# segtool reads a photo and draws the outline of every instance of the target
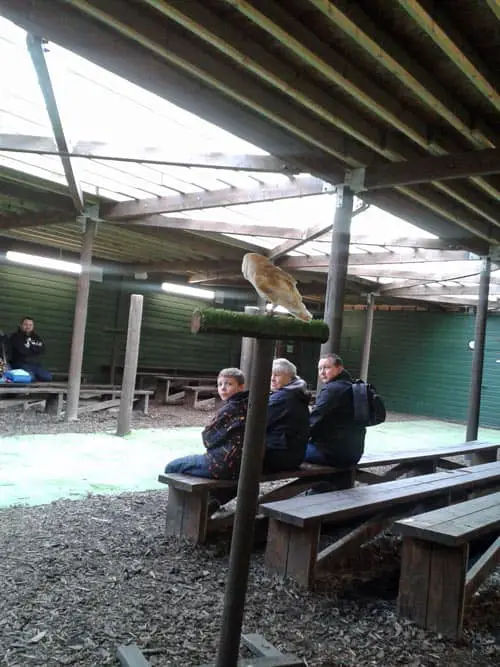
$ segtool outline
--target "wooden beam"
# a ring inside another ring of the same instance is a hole
[[[38,79],[40,88],[43,96],[58,150],[64,153],[68,153],[69,145],[65,134],[51,80],[50,74],[46,63],[42,37],[29,33],[27,37],[27,45]],[[74,171],[70,158],[62,155],[61,160],[69,191],[77,214],[83,214],[85,205],[82,189]]]
[[[320,237],[333,228],[333,222],[326,224],[320,224],[309,228],[304,231],[301,239],[287,241],[272,249],[269,255],[270,259],[276,259],[297,248]],[[361,203],[361,204],[352,214],[351,219],[363,212],[369,208],[368,204]]]
[[[269,225],[249,224],[234,222],[214,221],[191,219],[179,217],[169,217],[159,214],[155,214],[132,220],[120,221],[116,221],[116,224],[141,227],[153,227],[198,232],[209,232],[268,237],[294,239],[301,239],[304,233],[299,229],[288,227],[282,227]]]
[[[16,230],[16,229],[37,227],[68,222],[74,223],[75,213],[61,213],[55,212],[53,213],[36,213],[21,215],[0,215],[0,230]]]
[[[376,252],[353,254],[349,255],[349,266],[375,265],[378,264],[408,264],[426,262],[470,261],[474,259],[468,251],[417,250],[408,254],[392,252]],[[307,269],[324,268],[328,267],[328,255],[316,255],[318,256],[290,257],[282,258],[278,263],[280,267],[288,269]]]
[[[448,58],[466,77],[497,111],[500,111],[500,95],[495,86],[491,84],[485,75],[486,68],[484,63],[480,63],[477,53],[471,56],[472,48],[466,44],[463,36],[458,33],[441,14],[438,6],[433,6],[434,16],[430,14],[418,0],[398,0],[399,4],[413,20]]]
[[[424,183],[441,180],[445,180],[500,173],[500,149],[492,148],[432,157],[414,158],[406,162],[398,162],[372,166],[365,169],[351,170],[350,181],[359,178],[359,186],[354,190],[358,191],[381,189],[391,187]]]
[[[470,249],[474,241],[466,238],[461,239],[459,238],[452,239],[442,238],[423,238],[395,237],[391,238],[374,240],[373,236],[361,235],[352,235],[350,245],[355,246],[395,247],[402,247],[441,250],[455,250]],[[477,246],[477,254],[482,254],[486,249],[486,245],[481,243],[478,239]]]
[[[211,153],[196,155],[183,154],[174,156],[168,147],[151,146],[143,147],[127,146],[126,150],[122,147],[98,141],[79,141],[74,144],[71,151],[67,150],[59,150],[55,141],[50,137],[16,134],[0,134],[0,151],[44,155],[53,155],[68,158],[86,158],[104,161],[123,162],[217,169],[257,172],[286,173],[288,174],[299,173],[300,169],[291,167],[281,159],[270,155],[263,155]]]
[[[399,297],[414,296],[418,296],[425,299],[428,296],[451,296],[466,295],[475,297],[479,292],[479,284],[449,286],[438,283],[430,284],[426,283],[421,285],[409,287],[404,287],[388,289],[382,288],[379,291],[382,296],[395,296]],[[500,290],[497,285],[490,288],[490,297],[495,297],[500,295]]]
[[[102,216],[110,221],[137,218],[146,215],[175,212],[269,201],[315,195],[334,191],[334,189],[322,180],[307,176],[292,177],[288,185],[265,185],[249,189],[231,187],[220,190],[151,198],[134,201],[129,201],[103,206]]]
[[[495,17],[499,22],[500,20],[500,1],[498,0],[486,0],[488,6]]]
[[[404,269],[401,265],[379,265],[349,266],[348,272],[350,276],[363,276],[373,278],[391,278],[395,280],[408,280],[419,283],[427,281],[440,280],[455,280],[458,275],[476,275],[480,269],[480,260],[468,263],[463,269],[463,263],[458,266],[451,263],[447,264],[447,271],[437,271],[432,269],[432,266],[426,268],[425,274],[421,271],[413,270],[406,265]]]

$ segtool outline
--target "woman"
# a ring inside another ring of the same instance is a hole
[[[271,392],[268,403],[268,411],[266,435],[266,450],[263,465],[263,472],[274,472],[297,469],[303,461],[309,436],[309,397],[304,380],[297,376],[297,368],[293,363],[284,358],[273,360],[271,380]]]

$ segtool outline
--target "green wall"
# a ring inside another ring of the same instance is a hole
[[[472,356],[467,344],[473,338],[474,318],[473,314],[400,311],[375,311],[369,379],[376,385],[392,411],[464,421],[466,416]],[[229,336],[193,335],[189,333],[189,321],[194,308],[205,306],[205,302],[168,295],[155,286],[141,281],[124,282],[109,278],[100,283],[91,282],[87,333],[83,369],[93,380],[108,379],[102,372],[102,365],[111,365],[115,346],[117,364],[123,363],[130,293],[143,293],[145,297],[141,338],[140,365],[157,366],[186,371],[215,371],[221,367],[239,364],[240,340]],[[68,368],[76,284],[75,277],[3,264],[0,268],[0,329],[6,332],[14,331],[21,316],[32,316],[47,346],[44,363],[49,369],[64,371]],[[500,427],[500,323],[500,316],[491,314],[488,321],[482,397],[481,425]],[[357,377],[359,370],[366,315],[365,311],[347,311],[344,318],[343,339],[341,353],[348,369]],[[300,374],[314,387],[316,383],[316,369],[320,345],[303,344],[288,355],[298,364]],[[224,307],[238,307],[235,301],[223,303]]]

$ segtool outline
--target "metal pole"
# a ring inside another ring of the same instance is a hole
[[[362,354],[360,374],[360,378],[366,382],[367,382],[370,357],[374,315],[375,307],[375,299],[374,294],[371,293],[367,295],[367,305],[364,341]]]
[[[489,256],[482,259],[482,264],[480,276],[478,303],[476,310],[474,341],[474,345],[469,394],[466,437],[467,441],[477,440],[479,422],[482,378],[483,372],[485,340],[488,310],[489,285],[490,281],[491,261]]]
[[[325,306],[324,320],[330,327],[330,337],[321,347],[321,355],[339,351],[341,338],[343,316],[345,285],[348,265],[350,237],[350,228],[353,209],[353,192],[347,187],[342,187],[337,190],[335,215],[329,261]]]
[[[116,435],[121,436],[127,435],[130,431],[130,427],[133,405],[134,394],[139,352],[140,337],[143,307],[143,295],[131,294],[125,358],[122,383],[120,403]]]
[[[240,368],[244,375],[247,389],[250,389],[251,385],[251,371],[254,354],[254,348],[255,338],[242,337],[241,343]],[[259,313],[259,308],[254,306],[245,306],[244,312],[251,315]]]
[[[92,248],[96,233],[97,225],[95,221],[86,219],[81,252],[81,272],[78,278],[73,326],[69,371],[67,404],[65,415],[65,421],[74,421],[78,419],[78,410],[86,326],[90,285],[90,279],[92,259]]]
[[[254,361],[252,369],[249,405],[244,442],[242,462],[238,485],[237,504],[232,535],[228,577],[226,582],[224,606],[218,653],[215,667],[236,667],[238,658],[251,552],[253,547],[255,520],[258,503],[259,482],[265,448],[265,435],[267,419],[267,407],[274,347],[274,340],[256,339]]]

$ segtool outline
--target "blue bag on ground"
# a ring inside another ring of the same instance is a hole
[[[382,398],[377,392],[373,385],[359,379],[354,381],[352,385],[353,397],[354,421],[360,426],[373,426],[384,422],[386,418],[386,409]]]

